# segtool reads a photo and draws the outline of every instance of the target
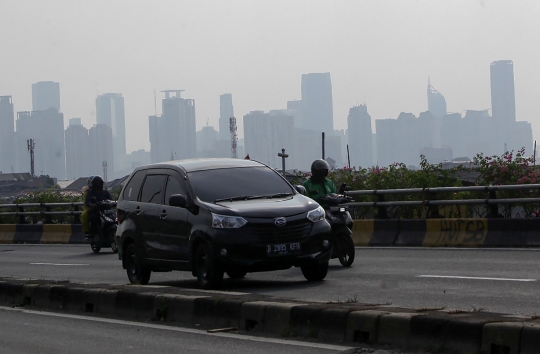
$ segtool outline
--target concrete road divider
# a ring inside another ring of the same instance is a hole
[[[510,353],[531,354],[540,352],[540,322],[536,317],[516,316],[482,312],[435,309],[398,308],[374,304],[322,303],[292,300],[261,295],[203,291],[170,287],[136,286],[115,286],[62,283],[39,280],[20,280],[0,277],[0,305],[50,311],[144,321],[159,321],[163,324],[188,326],[208,330],[224,328],[237,328],[242,333],[270,335],[278,337],[306,338],[314,341],[346,344],[350,346],[363,345],[426,352],[455,353]]]

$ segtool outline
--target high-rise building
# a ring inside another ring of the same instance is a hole
[[[91,162],[90,157],[94,149],[89,147],[89,131],[81,123],[81,118],[73,118],[69,120],[69,124],[65,131],[66,166],[66,171],[67,179],[74,180],[80,177],[89,176],[92,174],[90,167]]]
[[[513,62],[510,60],[493,61],[490,66],[491,91],[492,115],[495,118],[499,118],[507,122],[515,122],[516,120],[515,95]]]
[[[234,117],[234,110],[232,100],[232,94],[228,93],[220,95],[220,107],[219,130],[219,136],[221,140],[230,140],[230,117]]]
[[[7,173],[14,172],[15,166],[15,135],[14,110],[11,96],[0,96],[0,172]]]
[[[300,128],[314,130],[320,132],[324,132],[328,133],[333,132],[333,110],[332,89],[330,73],[311,73],[302,75],[301,91],[303,106],[303,113],[300,120],[295,125]]]
[[[428,111],[430,111],[434,117],[441,117],[447,114],[447,108],[446,101],[443,95],[434,88],[431,84],[428,78],[427,94],[428,104]]]
[[[149,116],[149,127],[152,162],[157,162],[190,158],[197,157],[196,132],[195,103],[194,99],[185,99],[180,97],[183,90],[164,90],[165,97],[162,101],[162,116]]]
[[[372,155],[373,146],[372,137],[371,116],[368,114],[366,105],[361,105],[350,108],[348,118],[348,129],[349,151],[351,166],[367,168],[373,166]]]
[[[89,131],[89,145],[91,148],[91,152],[89,158],[89,175],[101,175],[105,181],[112,179],[111,171],[114,171],[113,148],[113,143],[112,130],[107,124],[95,124]]]
[[[18,112],[17,117],[16,126],[17,168],[19,172],[30,172],[30,167],[27,140],[33,139],[35,143],[35,173],[39,175],[48,175],[60,179],[65,179],[66,167],[64,140],[64,125],[63,114],[59,112],[55,107],[50,109],[27,112]]]
[[[96,118],[97,124],[104,124],[110,127],[112,131],[113,147],[113,157],[115,169],[119,171],[124,169],[127,167],[126,150],[125,115],[124,104],[124,99],[120,93],[106,93],[96,97]],[[109,168],[110,176],[113,176],[113,170]]]
[[[53,108],[60,112],[60,94],[59,83],[50,81],[43,81],[32,84],[32,110],[35,111],[43,110],[47,110]]]
[[[274,168],[280,169],[282,164],[281,158],[278,155],[284,147],[288,153],[293,156],[293,147],[294,141],[293,137],[294,125],[294,118],[286,115],[281,112],[274,112],[266,113],[262,111],[252,111],[243,117],[244,133],[244,146],[245,152],[251,158],[267,164]]]
[[[219,132],[215,130],[212,126],[205,126],[200,130],[196,132],[197,138],[197,157],[218,157],[216,153],[216,144],[219,140]],[[225,156],[230,157],[230,153]],[[226,146],[230,146],[230,142],[229,144]]]

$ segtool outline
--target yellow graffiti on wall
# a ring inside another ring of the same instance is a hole
[[[428,247],[433,246],[482,246],[487,235],[488,231],[488,224],[487,219],[434,219],[430,220],[426,220],[426,234],[424,238],[423,245]]]

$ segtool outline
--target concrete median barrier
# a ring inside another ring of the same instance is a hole
[[[0,278],[0,305],[66,313],[82,314],[143,321],[158,321],[162,324],[190,326],[204,330],[237,328],[240,333],[246,332],[279,337],[296,337],[331,343],[339,343],[353,346],[358,343],[424,352],[459,353],[537,353],[540,346],[540,321],[535,318],[480,312],[414,309],[365,304],[321,303],[283,299],[269,296],[249,294],[238,295],[221,291],[211,292],[160,286],[114,286],[49,282],[44,280],[34,281]]]

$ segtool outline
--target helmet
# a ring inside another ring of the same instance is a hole
[[[102,177],[98,175],[94,176],[93,176],[91,181],[91,185],[94,190],[99,190],[103,189],[104,182]]]
[[[322,180],[326,177],[328,176],[329,168],[329,164],[324,160],[320,159],[314,161],[311,166],[311,170],[312,178],[315,178],[315,180]]]

